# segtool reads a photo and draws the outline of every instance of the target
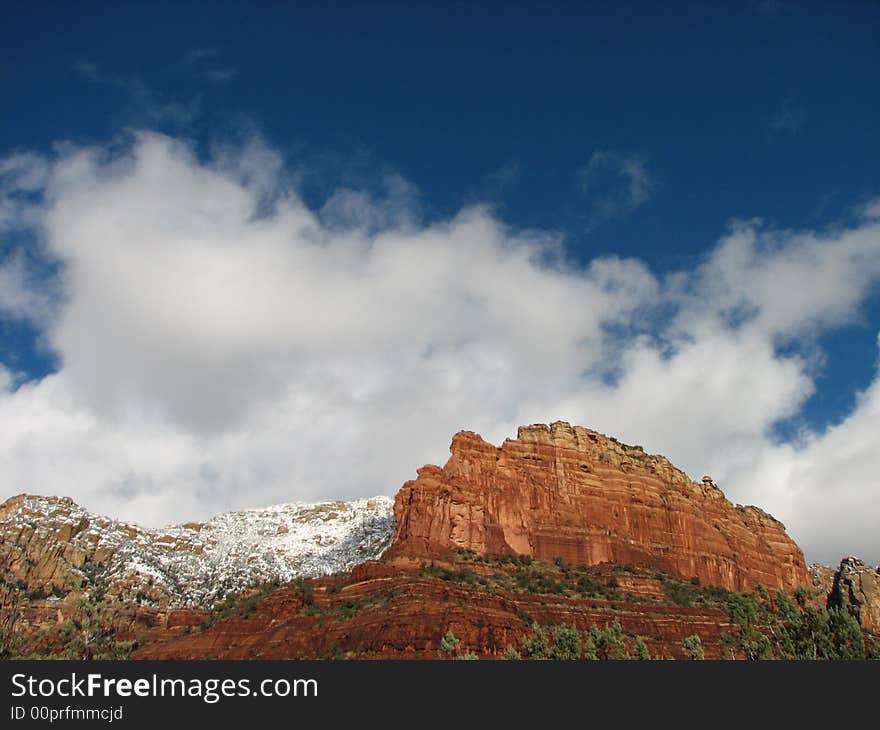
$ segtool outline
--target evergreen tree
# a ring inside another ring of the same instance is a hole
[[[451,658],[455,656],[458,647],[460,643],[460,641],[454,634],[450,628],[441,640],[440,645],[440,651]]]
[[[623,632],[619,621],[616,620],[604,629],[600,629],[594,626],[590,630],[590,638],[592,641],[598,658],[602,660],[607,660],[626,659],[630,658],[626,649]]]
[[[70,618],[49,634],[49,646],[57,647],[60,658],[69,659],[95,660],[108,659],[126,659],[136,643],[132,641],[118,641],[112,619],[112,612],[106,601],[106,585],[102,582],[96,580],[88,593],[83,594],[75,603],[75,609]]]
[[[643,661],[653,659],[648,648],[642,637],[636,637],[634,659]]]
[[[552,628],[553,647],[550,651],[550,658],[556,660],[577,660],[581,658],[582,648],[581,637],[580,633],[574,625],[563,624]]]
[[[533,624],[533,635],[524,642],[523,651],[526,658],[534,660],[546,660],[551,658],[549,644],[546,633],[542,627],[537,624]]]
[[[700,636],[696,633],[685,638],[683,644],[685,652],[689,660],[705,660],[705,655]]]

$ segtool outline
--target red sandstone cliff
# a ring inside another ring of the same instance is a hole
[[[655,568],[683,578],[698,577],[703,584],[748,591],[758,585],[789,590],[811,582],[801,549],[785,534],[784,525],[756,507],[733,506],[708,477],[697,484],[661,456],[654,456],[582,427],[558,422],[519,428],[518,437],[497,448],[472,432],[461,432],[453,438],[450,458],[444,467],[426,466],[399,491],[395,502],[396,532],[389,556],[434,556],[459,548],[486,555],[522,554],[540,558],[560,558],[569,563],[592,565],[608,562]]]
[[[697,484],[666,460],[592,431],[563,423],[522,427],[517,438],[495,447],[469,431],[455,435],[445,467],[427,466],[402,487],[395,502],[396,527],[392,546],[383,556],[336,575],[274,589],[256,589],[209,611],[168,611],[118,603],[112,605],[118,638],[140,640],[139,659],[225,658],[437,658],[442,636],[451,629],[467,651],[485,658],[500,658],[509,646],[521,650],[535,626],[573,625],[582,631],[618,622],[630,643],[640,636],[655,657],[685,657],[684,638],[699,635],[708,659],[747,655],[734,644],[740,630],[728,610],[727,595],[705,586],[747,591],[760,583],[771,589],[815,585],[830,605],[847,608],[868,632],[878,629],[878,571],[848,558],[837,572],[816,565],[812,579],[800,551],[778,521],[757,508],[732,505],[708,478]],[[5,518],[12,546],[25,549],[36,589],[52,580],[55,592],[68,586],[56,580],[61,555],[75,567],[76,547],[90,534],[72,514],[70,503],[55,504],[50,514],[30,511],[26,526],[9,518],[22,512],[11,500]],[[53,602],[53,597],[28,603],[28,626],[47,626],[72,607]]]
[[[699,634],[708,659],[726,658],[720,639],[723,633],[737,634],[726,612],[718,608],[674,606],[657,600],[652,578],[608,572],[646,602],[635,603],[522,592],[490,592],[477,585],[465,585],[429,577],[421,572],[407,572],[399,566],[382,562],[360,565],[347,580],[317,579],[305,605],[302,592],[290,587],[279,589],[258,602],[249,614],[222,620],[203,632],[178,633],[165,642],[160,639],[136,651],[132,658],[145,660],[338,658],[407,659],[438,659],[441,637],[451,629],[464,648],[486,659],[500,659],[508,646],[521,648],[534,620],[543,625],[570,624],[584,630],[618,621],[628,637],[642,636],[653,656],[684,659],[683,640],[688,635]],[[598,581],[604,568],[589,568]],[[450,569],[464,564],[449,564]]]

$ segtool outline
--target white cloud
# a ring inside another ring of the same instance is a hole
[[[719,243],[709,258],[685,284],[680,325],[688,332],[702,322],[713,327],[734,325],[758,330],[764,335],[783,341],[810,336],[851,321],[857,316],[860,306],[880,278],[880,256],[878,252],[879,222],[866,221],[859,229],[838,229],[822,232],[762,231],[759,222],[739,223]]]
[[[625,156],[606,150],[597,150],[579,173],[582,190],[592,196],[592,207],[588,228],[592,228],[606,221],[624,216],[647,202],[652,195],[655,184],[644,160],[636,156]]]
[[[870,201],[861,207],[860,216],[867,220],[880,220],[880,198]]]
[[[37,208],[40,202],[35,199],[44,187],[49,173],[49,163],[39,155],[26,152],[17,152],[0,160],[0,234],[19,226],[38,226]]]
[[[35,276],[29,269],[23,254],[18,250],[0,264],[0,315],[13,320],[29,320],[39,323],[45,323],[52,311],[51,293],[43,289],[35,280]]]
[[[417,193],[402,178],[388,177],[380,197],[352,189],[337,191],[318,213],[304,207],[278,155],[261,141],[216,148],[210,161],[198,160],[187,144],[146,132],[115,148],[71,149],[47,165],[46,202],[38,219],[48,252],[60,263],[63,304],[44,326],[44,336],[60,357],[60,372],[16,388],[8,372],[0,399],[0,475],[5,491],[68,494],[92,509],[150,523],[201,517],[219,510],[301,499],[391,494],[425,462],[444,463],[451,434],[467,427],[498,443],[521,423],[566,418],[665,453],[695,476],[711,472],[732,498],[773,508],[812,554],[832,561],[857,547],[870,560],[871,521],[862,515],[827,535],[818,517],[834,505],[819,477],[831,468],[840,440],[862,446],[835,456],[848,476],[833,498],[853,507],[880,494],[872,469],[870,394],[839,431],[806,435],[800,445],[777,445],[770,435],[775,423],[798,412],[815,387],[811,361],[804,353],[783,355],[775,347],[854,320],[880,274],[880,223],[863,218],[856,226],[818,233],[767,231],[758,223],[736,225],[698,268],[660,279],[639,261],[602,257],[583,269],[569,265],[557,234],[511,230],[478,205],[430,226],[419,222]],[[35,289],[21,272],[11,272],[23,292]]]
[[[200,94],[183,99],[172,98],[152,88],[138,75],[125,76],[106,72],[93,62],[87,61],[78,61],[73,68],[84,79],[91,83],[115,89],[121,93],[130,106],[128,113],[138,120],[148,119],[150,124],[158,124],[169,123],[183,126],[192,122],[199,113],[202,101]],[[234,75],[236,69],[225,69],[230,72],[228,79]],[[227,79],[208,79],[215,82]],[[183,63],[193,63],[185,59]]]
[[[807,434],[802,444],[765,444],[754,450],[751,460],[745,460],[730,471],[730,485],[752,501],[763,500],[767,509],[786,516],[792,532],[819,559],[831,564],[845,553],[864,557],[876,564],[880,559],[877,537],[880,521],[877,505],[880,498],[877,476],[880,472],[880,451],[877,447],[877,435],[880,431],[880,376],[860,396],[854,411],[840,423],[819,434]],[[769,483],[774,489],[761,488]]]
[[[12,191],[31,192],[42,189],[45,184],[49,170],[49,166],[46,160],[37,154],[29,152],[19,152],[7,156],[0,161],[0,179],[2,183],[4,192]]]
[[[419,203],[418,190],[398,173],[385,172],[380,175],[380,190],[378,195],[347,187],[342,187],[333,192],[322,207],[319,216],[322,224],[331,229],[360,229],[365,232],[372,233],[389,228],[412,228],[417,224]]]
[[[43,324],[51,311],[51,295],[39,286],[38,277],[29,263],[22,249],[12,236],[23,229],[33,233],[41,224],[42,192],[48,180],[51,165],[42,157],[30,152],[16,152],[0,160],[0,237],[0,271],[0,316],[16,320],[28,319]]]

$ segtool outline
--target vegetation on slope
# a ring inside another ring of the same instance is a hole
[[[700,585],[699,580],[682,580],[657,571],[610,565],[588,567],[568,565],[561,561],[533,560],[526,556],[483,557],[460,550],[443,561],[424,564],[415,576],[448,582],[491,595],[527,594],[557,606],[567,600],[592,602],[611,613],[628,604],[648,603],[717,610],[727,615],[731,630],[714,638],[696,633],[685,638],[677,655],[699,660],[705,657],[704,642],[710,641],[717,657],[719,645],[725,658],[822,660],[880,658],[880,638],[866,633],[846,608],[828,607],[806,589],[800,589],[792,596],[780,591],[772,594],[760,586],[753,592],[739,593]],[[0,593],[0,649],[4,658],[126,658],[135,646],[133,641],[119,641],[114,615],[120,606],[107,598],[105,587],[97,577],[90,580],[91,590],[66,609],[66,619],[40,631],[27,627],[21,620],[28,602],[41,597],[25,595],[21,586],[5,572]],[[648,645],[657,646],[656,640],[625,632],[617,619],[580,629],[569,623],[542,625],[520,610],[523,632],[516,644],[508,647],[504,658],[541,660],[654,659]],[[262,584],[216,604],[198,629],[206,630],[219,621],[252,616],[261,601],[280,587],[294,591],[301,600],[297,613],[325,620],[351,620],[362,611],[393,604],[394,591],[354,599],[341,592],[348,578],[341,575],[320,581],[298,580],[283,587],[276,582]],[[438,626],[438,656],[459,659],[474,659],[481,647],[464,647],[447,626]],[[351,658],[358,655],[337,642],[322,658]]]
[[[493,592],[518,592],[635,603],[660,599],[622,593],[615,575],[634,575],[653,578],[662,585],[665,601],[679,606],[713,608],[725,611],[736,630],[721,636],[722,654],[727,658],[802,660],[880,659],[880,638],[863,632],[856,618],[843,608],[826,606],[806,588],[798,588],[793,597],[781,590],[771,595],[760,585],[754,592],[734,592],[711,586],[701,586],[698,580],[684,581],[657,570],[639,571],[623,566],[603,566],[612,576],[603,580],[599,578],[595,567],[565,565],[562,561],[538,561],[525,556],[484,557],[458,550],[452,557],[452,567],[429,564],[423,568],[424,575]],[[646,659],[651,658],[642,636],[624,636],[617,620],[608,625],[581,632],[569,625],[542,626],[535,624],[521,641],[522,651],[510,646],[506,658],[543,659]],[[704,651],[700,635],[686,637],[683,647],[684,654],[693,659],[704,659]],[[491,567],[497,571],[490,574],[476,572],[468,563]]]

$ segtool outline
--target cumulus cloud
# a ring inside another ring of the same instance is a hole
[[[39,228],[41,219],[42,193],[48,179],[50,168],[48,161],[36,154],[27,152],[16,152],[0,160],[0,237],[0,297],[0,316],[13,320],[30,320],[43,325],[52,310],[50,292],[40,285],[39,276],[20,244],[13,236],[23,230],[31,232]]]
[[[45,186],[49,172],[49,164],[44,158],[36,154],[27,152],[17,152],[0,160],[0,234],[11,229],[25,225],[32,227],[37,226],[39,222],[36,209],[39,202],[40,193]]]
[[[378,191],[373,193],[349,187],[342,187],[334,191],[322,206],[319,215],[322,224],[329,229],[359,229],[363,232],[373,233],[390,228],[409,228],[417,225],[419,217],[419,195],[415,186],[398,174],[390,171],[385,171],[379,175]]]
[[[621,155],[607,150],[597,150],[579,173],[581,188],[592,197],[592,209],[588,228],[592,228],[604,222],[624,216],[647,202],[653,192],[654,181],[647,169],[645,161],[641,157]]]
[[[805,433],[798,443],[764,443],[756,445],[748,459],[729,460],[727,470],[732,487],[746,500],[758,502],[774,514],[784,514],[795,535],[801,538],[809,555],[830,564],[846,553],[862,556],[874,563],[878,562],[877,534],[880,522],[876,505],[878,500],[877,474],[880,467],[880,455],[877,448],[877,435],[880,431],[880,375],[859,397],[852,413],[822,433]],[[774,485],[771,490],[762,485]]]
[[[444,463],[451,433],[467,427],[498,443],[522,423],[567,418],[664,453],[695,476],[710,472],[733,499],[771,507],[813,556],[830,561],[858,548],[867,559],[880,559],[870,541],[876,531],[865,514],[830,533],[818,517],[837,503],[855,508],[880,494],[872,470],[877,396],[873,385],[848,420],[826,433],[807,434],[796,444],[779,444],[771,437],[775,423],[798,413],[815,388],[812,360],[797,344],[856,318],[880,275],[880,222],[865,216],[852,226],[819,232],[771,231],[757,221],[735,224],[698,268],[660,277],[640,261],[607,257],[577,267],[567,260],[561,237],[552,232],[512,230],[481,205],[467,208],[448,220],[420,223],[417,192],[400,176],[387,176],[374,193],[338,189],[316,211],[304,205],[281,157],[260,140],[216,147],[209,159],[199,158],[188,144],[165,136],[141,132],[120,146],[64,149],[46,164],[38,221],[47,256],[58,266],[59,304],[40,326],[61,363],[58,372],[23,385],[0,369],[0,475],[5,491],[68,494],[93,509],[152,524],[206,516],[219,510],[285,501],[393,494],[421,463]],[[41,288],[15,270],[8,277],[24,292]],[[848,476],[827,490],[836,461]]]
[[[880,219],[880,199],[875,199],[864,204],[859,212],[861,217],[866,220],[876,220]]]
[[[46,322],[53,310],[51,292],[44,289],[27,263],[21,250],[17,250],[4,261],[0,262],[0,316],[13,320],[28,320],[42,324]]]
[[[857,316],[860,306],[876,286],[880,273],[876,222],[852,229],[832,229],[824,232],[763,231],[759,221],[734,224],[730,233],[722,238],[707,261],[690,277],[682,280],[680,325],[686,332],[702,325],[754,330],[778,342],[811,337],[851,321]]]

